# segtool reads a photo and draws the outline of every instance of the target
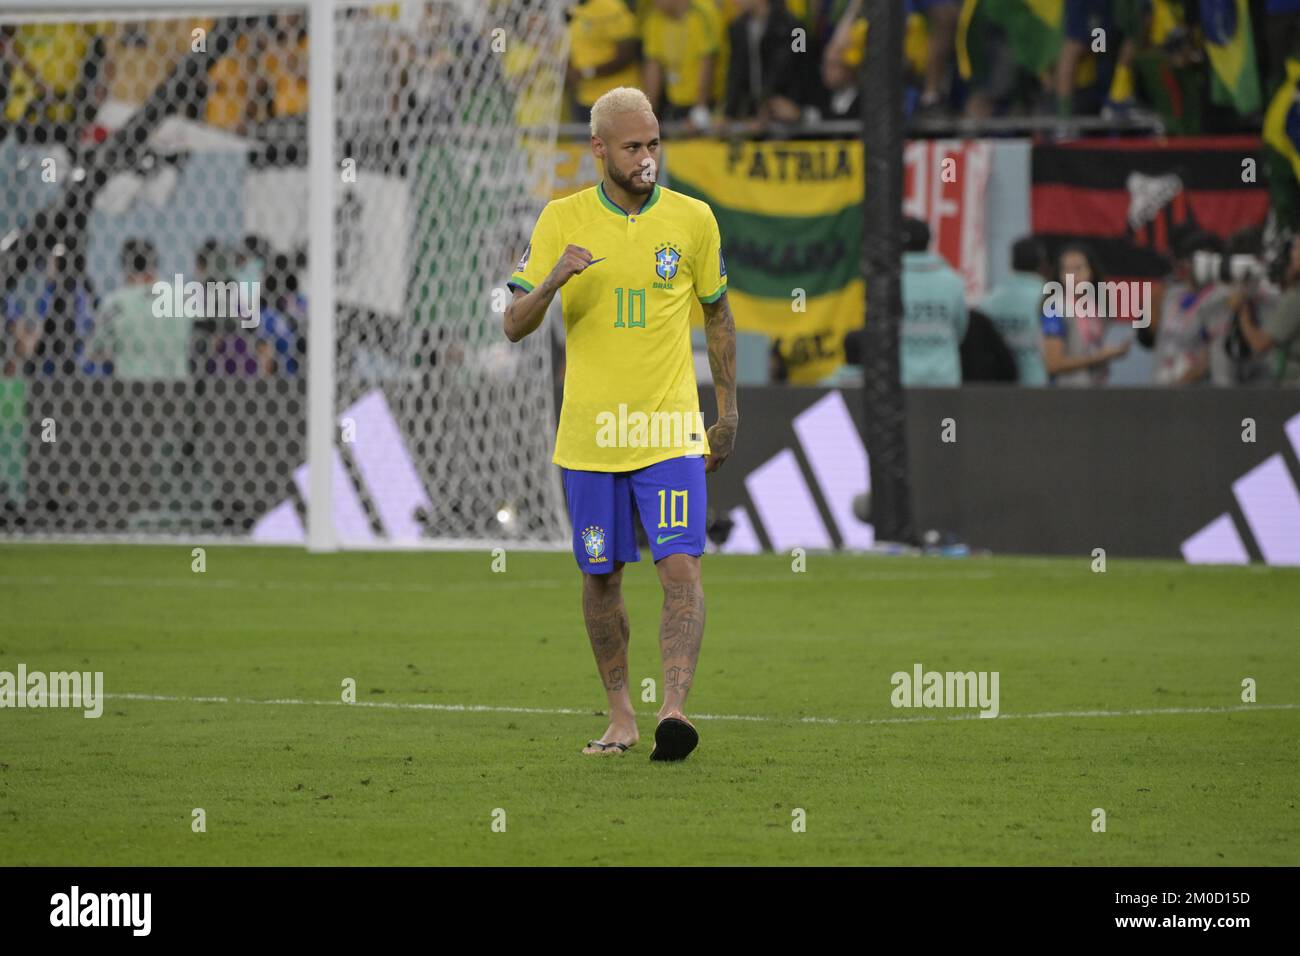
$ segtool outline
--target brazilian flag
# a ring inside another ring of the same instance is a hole
[[[1063,40],[1064,0],[964,0],[958,24],[957,51],[959,71],[965,80],[981,71],[984,58],[983,45],[983,30],[990,24],[999,27],[1006,33],[1015,59],[1023,68],[1036,75],[1050,68],[1058,58]]]
[[[1287,60],[1286,69],[1286,78],[1274,96],[1265,114],[1263,132],[1265,142],[1289,163],[1297,180],[1300,180],[1300,60]]]
[[[1248,115],[1258,112],[1261,105],[1261,92],[1255,54],[1248,0],[1200,0],[1201,24],[1213,75],[1211,98],[1214,102],[1233,106],[1239,114]]]

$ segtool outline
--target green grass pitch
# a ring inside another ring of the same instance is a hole
[[[604,731],[604,699],[581,623],[577,572],[569,555],[510,552],[505,573],[492,573],[490,553],[310,554],[297,550],[209,547],[206,573],[192,572],[190,547],[0,546],[0,670],[102,670],[108,699],[97,721],[74,710],[0,709],[0,841],[8,865],[436,864],[1225,865],[1300,864],[1300,569],[1207,569],[1174,563],[1112,560],[1105,574],[1090,572],[1091,559],[911,559],[810,555],[803,574],[785,557],[705,557],[707,628],[690,709],[701,732],[701,747],[683,764],[649,763],[655,704],[638,702],[642,743],[622,757],[582,757],[582,743]],[[972,719],[974,711],[894,709],[890,676],[919,662],[928,670],[999,672],[1001,718]],[[657,641],[659,588],[648,559],[627,569],[632,685],[660,677]],[[1241,703],[1243,678],[1257,681],[1258,704]],[[343,679],[355,679],[359,705],[341,702]],[[206,833],[191,831],[193,809],[205,810]],[[1106,832],[1093,832],[1093,808],[1106,810]],[[806,812],[806,832],[791,828],[796,808]],[[505,810],[505,833],[492,830],[496,809]]]

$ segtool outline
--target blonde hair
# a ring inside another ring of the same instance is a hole
[[[592,136],[599,136],[598,130],[606,126],[609,119],[614,115],[633,112],[653,112],[652,106],[647,96],[640,89],[631,87],[618,87],[608,91],[599,97],[591,108],[590,127]]]

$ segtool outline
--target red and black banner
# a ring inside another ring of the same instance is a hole
[[[1108,279],[1154,279],[1168,272],[1171,234],[1189,225],[1226,239],[1240,230],[1263,225],[1270,205],[1266,185],[1259,181],[1264,149],[1262,141],[1254,136],[1096,141],[1035,145],[1032,158],[1032,220],[1034,233],[1047,241],[1054,252],[1066,240],[1085,240],[1096,250]]]

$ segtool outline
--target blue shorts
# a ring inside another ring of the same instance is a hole
[[[1063,15],[1063,30],[1065,38],[1088,44],[1094,28],[1105,28],[1109,27],[1110,0],[1066,0]]]
[[[614,473],[561,469],[573,532],[574,555],[582,571],[593,574],[613,572],[615,562],[636,562],[639,558],[633,514],[638,513],[649,540],[652,556],[656,562],[669,554],[682,553],[698,556],[704,552],[707,503],[704,460],[702,456],[684,456],[663,461],[635,471]]]

